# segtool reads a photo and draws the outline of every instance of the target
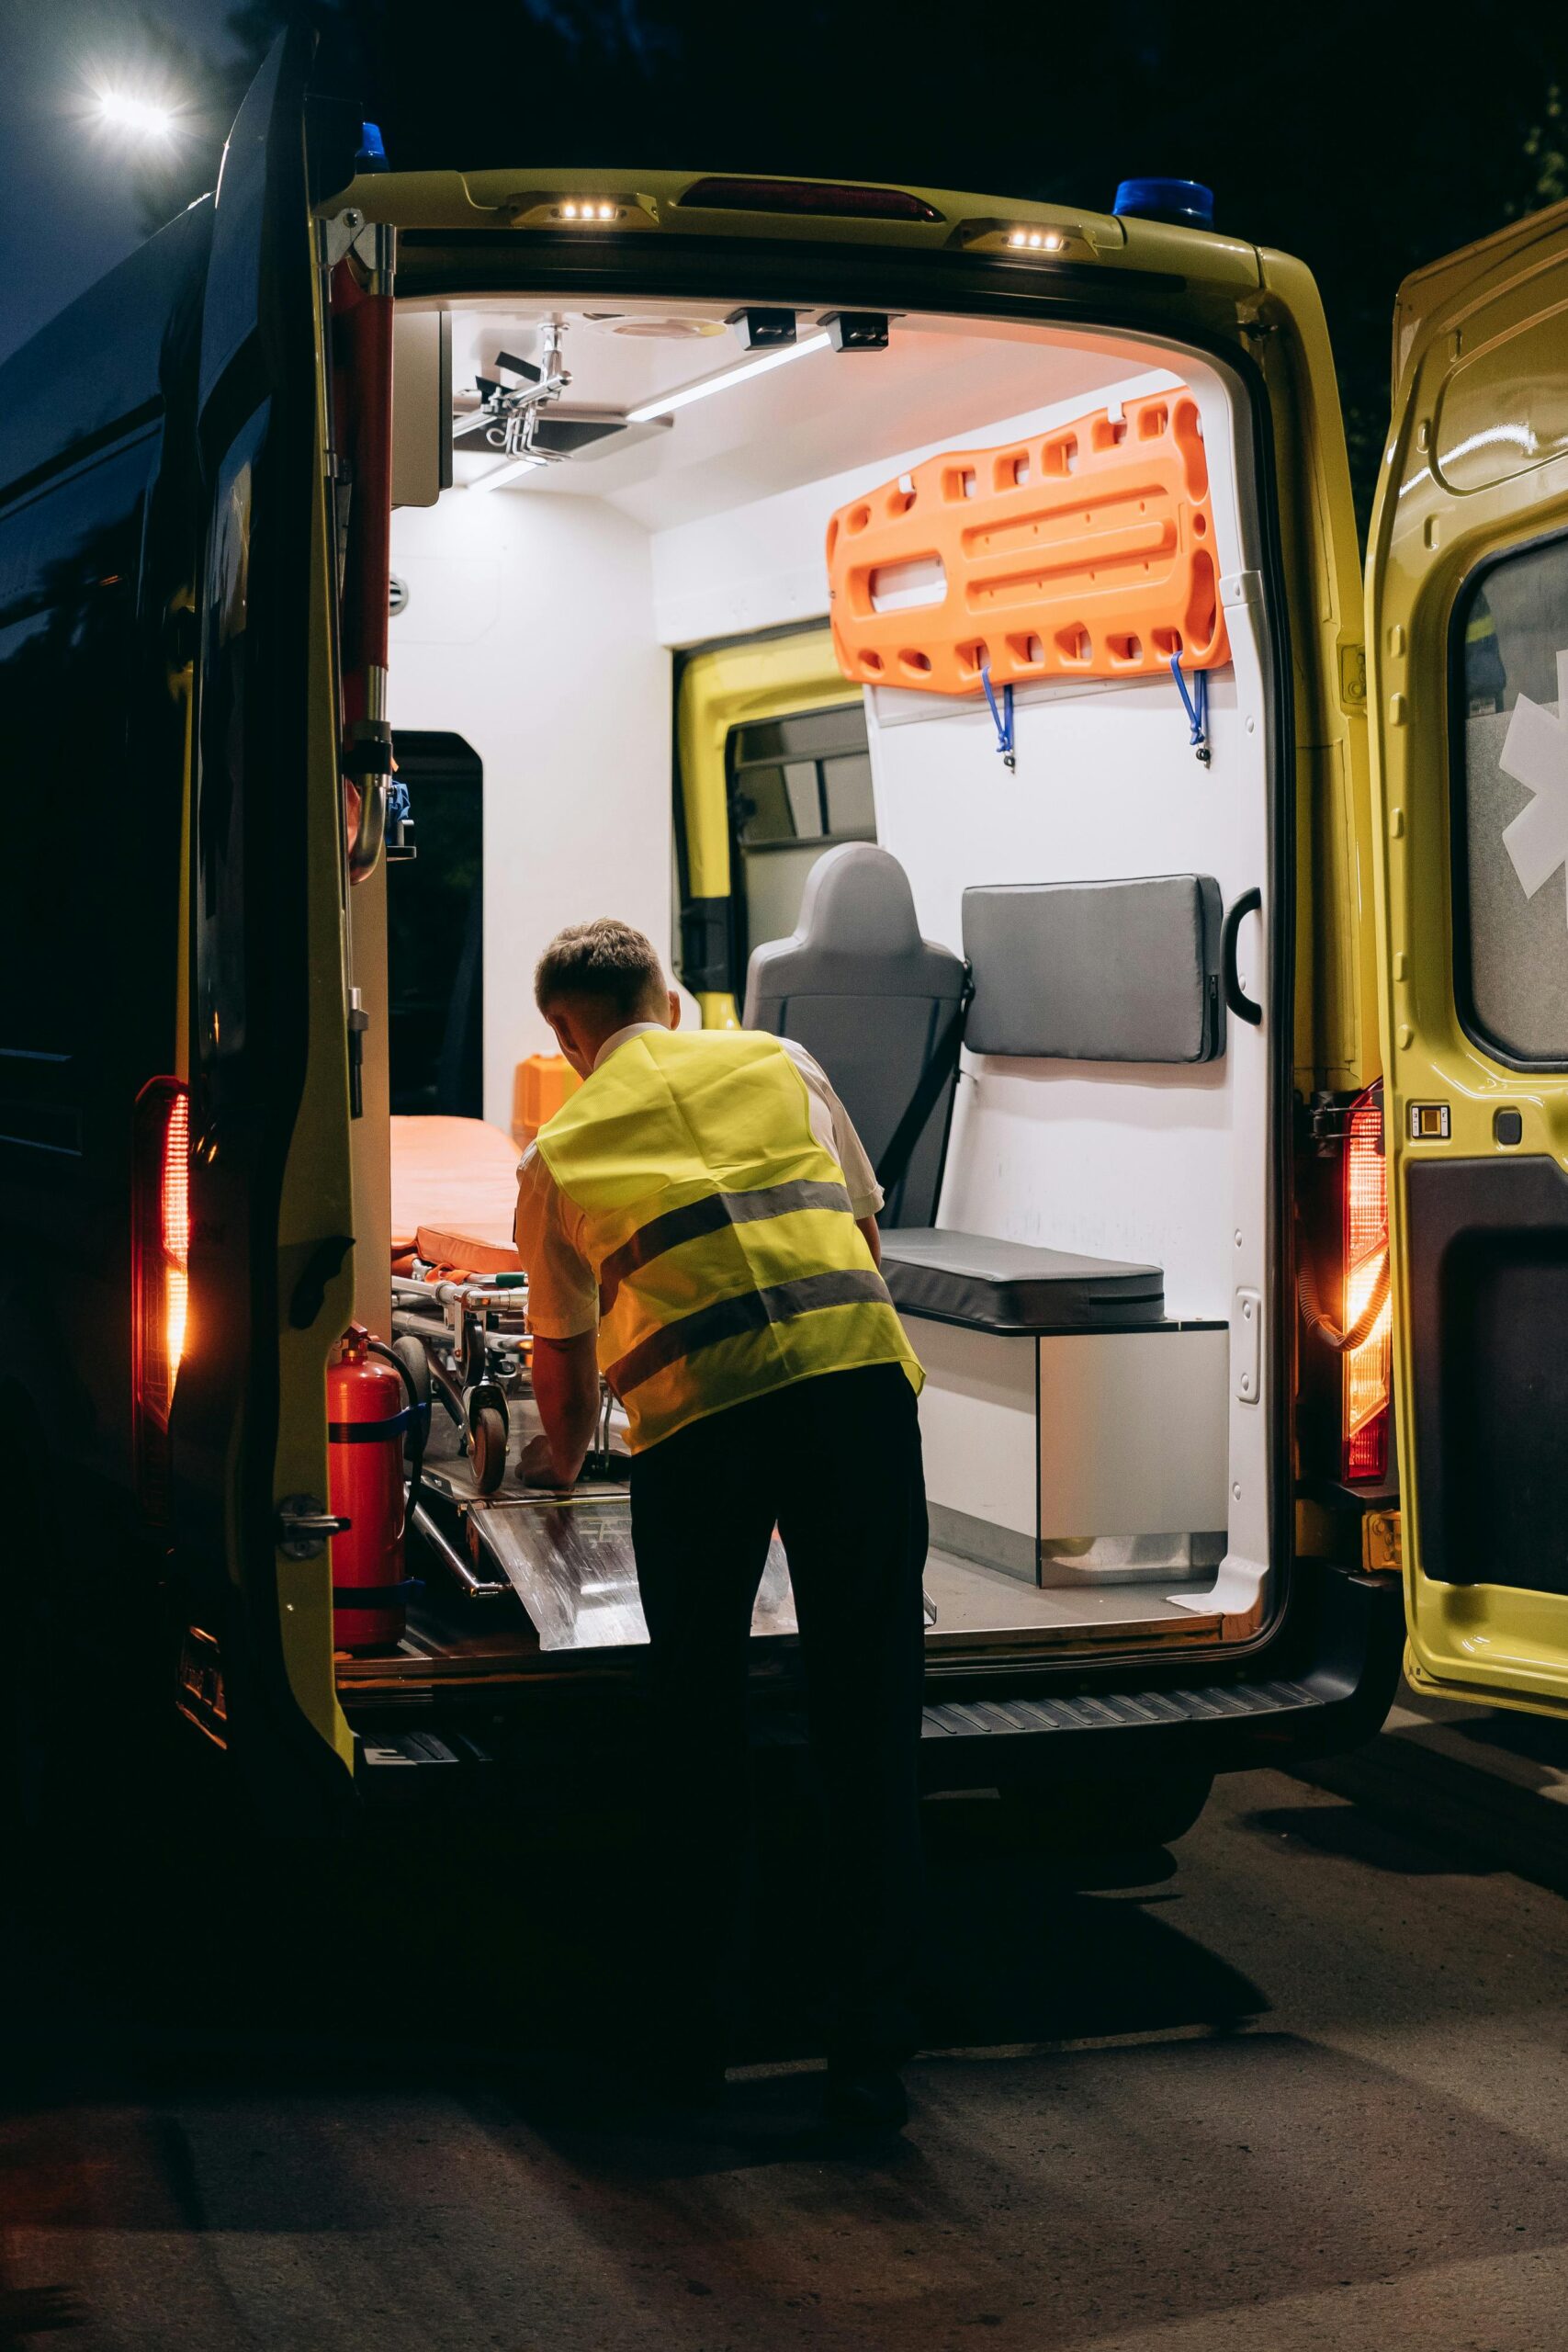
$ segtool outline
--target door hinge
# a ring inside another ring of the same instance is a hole
[[[1368,1510],[1362,1518],[1362,1566],[1368,1572],[1401,1572],[1403,1565],[1402,1547],[1402,1518],[1400,1510]]]
[[[1367,677],[1365,647],[1363,642],[1341,640],[1338,647],[1339,701],[1346,710],[1364,711],[1367,699]]]
[[[344,257],[366,225],[364,213],[356,208],[346,208],[340,212],[318,222],[318,243],[322,266],[330,271]]]

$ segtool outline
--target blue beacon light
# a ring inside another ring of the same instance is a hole
[[[1138,177],[1122,180],[1117,188],[1112,209],[1115,215],[1141,218],[1192,229],[1212,231],[1214,226],[1214,197],[1212,189],[1196,181],[1162,177]]]

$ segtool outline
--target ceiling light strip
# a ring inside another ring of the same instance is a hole
[[[728,369],[677,389],[628,412],[626,422],[633,425],[662,417],[680,408],[761,375],[775,368],[829,346],[831,338],[825,329],[789,345],[770,349]]]

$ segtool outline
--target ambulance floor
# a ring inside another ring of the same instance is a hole
[[[646,1644],[625,1497],[602,1496],[573,1508],[502,1505],[476,1515],[483,1528],[479,1556],[487,1569],[502,1569],[513,1593],[475,1602],[457,1596],[433,1562],[426,1565],[426,1587],[397,1652],[338,1657],[340,1680],[363,1689],[378,1685],[538,1669],[550,1657],[563,1664],[593,1652],[606,1667]],[[930,1650],[994,1650],[997,1642],[1055,1633],[1077,1648],[1156,1640],[1161,1646],[1212,1643],[1221,1632],[1218,1617],[1180,1608],[1154,1590],[1116,1584],[1100,1590],[1042,1590],[1016,1577],[935,1549],[928,1557],[924,1589],[937,1613],[926,1634]],[[776,1546],[753,1619],[754,1637],[792,1637],[795,1620],[782,1554]]]
[[[1109,1584],[1100,1588],[1041,1589],[1015,1576],[935,1548],[929,1553],[924,1585],[938,1611],[935,1623],[928,1632],[928,1645],[940,1647],[945,1639],[1015,1631],[1069,1631],[1078,1638],[1126,1641],[1129,1626],[1157,1625],[1163,1637],[1213,1639],[1219,1627],[1219,1616],[1182,1606],[1164,1597],[1157,1585]]]

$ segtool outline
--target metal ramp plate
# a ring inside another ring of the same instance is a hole
[[[546,1653],[644,1646],[649,1639],[635,1572],[628,1498],[622,1492],[585,1492],[567,1498],[539,1497],[474,1501],[467,1516],[485,1560],[504,1575],[516,1593]],[[797,1630],[785,1555],[775,1533],[752,1614],[752,1637],[795,1634]]]

